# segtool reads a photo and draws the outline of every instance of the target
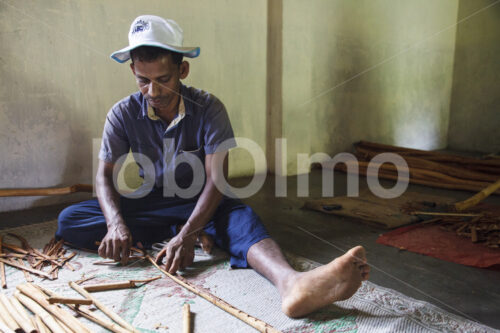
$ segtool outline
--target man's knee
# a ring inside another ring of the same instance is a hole
[[[105,219],[100,209],[96,210],[96,203],[89,201],[69,206],[60,212],[58,219],[58,227],[55,235],[57,239],[63,239],[73,244],[87,248],[92,245],[95,240],[96,236],[101,237],[103,232],[105,233],[106,229]]]

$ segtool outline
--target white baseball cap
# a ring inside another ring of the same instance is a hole
[[[129,42],[129,46],[112,53],[110,57],[120,63],[125,62],[130,59],[130,51],[141,46],[151,46],[158,47],[182,54],[187,57],[194,58],[198,56],[200,52],[200,47],[183,47],[183,31],[179,25],[174,21],[170,19],[164,19],[160,17],[152,15],[143,15],[136,18],[131,25],[128,36]]]

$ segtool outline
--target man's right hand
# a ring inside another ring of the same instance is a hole
[[[98,249],[98,253],[101,257],[106,258],[112,259],[116,261],[120,261],[122,265],[125,265],[128,261],[130,253],[130,248],[132,245],[132,237],[130,232],[127,226],[123,223],[117,223],[110,226],[108,226],[108,230],[100,245]]]

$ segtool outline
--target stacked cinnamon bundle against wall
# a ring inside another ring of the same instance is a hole
[[[376,155],[388,152],[397,154],[404,158],[409,167],[410,177],[409,181],[412,183],[441,188],[457,190],[464,190],[476,192],[486,187],[490,184],[500,179],[500,159],[495,157],[477,158],[466,157],[442,153],[442,152],[418,150],[363,141],[354,144],[355,150],[355,154],[359,161],[359,174],[371,176],[377,176],[374,174],[368,174],[367,168],[369,163]],[[385,163],[380,166],[378,177],[385,179],[398,180],[398,174],[396,168],[393,164]],[[334,169],[347,172],[346,164],[338,163]],[[500,189],[493,193],[500,196]]]
[[[66,250],[62,246],[64,242],[63,239],[57,242],[53,238],[41,251],[30,246],[28,242],[23,237],[10,233],[6,235],[19,240],[21,247],[4,241],[4,236],[0,234],[0,277],[2,288],[6,288],[7,284],[5,272],[5,264],[23,271],[26,279],[29,283],[33,281],[31,274],[51,280],[57,279],[59,270],[64,267],[74,270],[69,261],[76,255],[76,251],[66,256]]]
[[[446,207],[432,206],[433,202],[412,203],[406,207],[402,207],[403,212],[420,216],[423,220],[423,224],[438,223],[445,229],[454,232],[458,235],[469,238],[474,243],[478,242],[493,248],[500,248],[500,215],[496,212],[474,208],[478,203],[491,194],[500,195],[500,158],[492,156],[481,158],[464,157],[432,151],[425,151],[362,141],[355,144],[356,155],[359,161],[359,174],[370,176],[378,176],[368,171],[368,165],[374,157],[382,153],[394,153],[402,157],[408,165],[410,176],[409,181],[412,183],[447,189],[463,190],[479,192],[467,200]],[[398,180],[398,173],[395,164],[373,164],[379,168],[378,177],[386,179]],[[348,172],[348,167],[344,164],[339,163],[335,166],[336,170]]]

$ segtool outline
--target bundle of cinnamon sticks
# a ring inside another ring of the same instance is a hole
[[[456,190],[462,190],[476,192],[481,190],[490,184],[500,179],[500,159],[492,156],[487,156],[483,158],[474,158],[448,154],[440,152],[420,150],[363,141],[354,144],[355,154],[358,159],[359,170],[357,173],[367,176],[378,176],[375,174],[370,174],[368,167],[369,162],[378,154],[387,152],[397,154],[405,160],[409,168],[410,176],[408,180],[412,183],[434,187]],[[385,163],[379,165],[378,177],[383,179],[398,180],[398,175],[395,164]],[[333,167],[338,171],[348,172],[346,165],[342,163],[338,163]],[[496,190],[493,194],[500,195],[500,190]]]
[[[85,293],[81,287],[72,282],[71,287],[83,294],[84,298],[80,299],[80,304],[94,305],[102,311],[109,319],[95,314],[87,308],[80,306],[65,304],[72,312],[49,300],[56,298],[65,299],[59,295],[41,286],[30,283],[20,284],[17,287],[13,297],[9,297],[0,292],[0,330],[4,332],[19,332],[34,333],[38,332],[43,333],[47,332],[62,333],[88,333],[92,332],[85,324],[78,320],[75,314],[79,316],[84,317],[109,330],[116,333],[127,333],[138,332],[135,328],[126,322],[114,312],[107,308],[91,295]],[[35,315],[30,315],[27,310],[28,310]]]
[[[76,251],[66,256],[66,249],[62,247],[64,240],[56,241],[53,238],[41,251],[32,247],[24,238],[16,234],[8,233],[7,236],[18,240],[21,244],[20,246],[5,242],[3,235],[0,235],[0,277],[2,288],[6,288],[7,284],[5,272],[5,265],[7,265],[23,271],[27,282],[33,282],[32,274],[43,278],[52,280],[57,279],[59,270],[64,267],[74,271],[74,267],[68,262],[76,255]]]

